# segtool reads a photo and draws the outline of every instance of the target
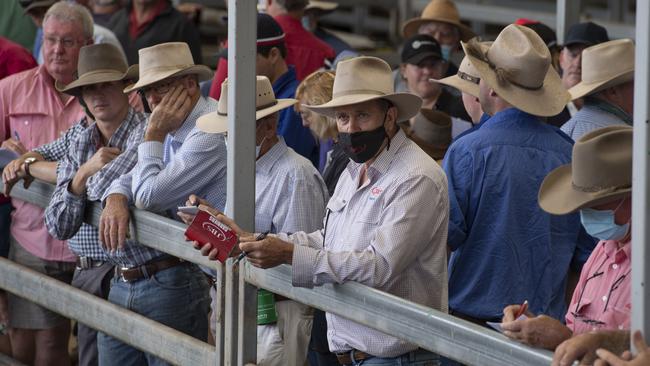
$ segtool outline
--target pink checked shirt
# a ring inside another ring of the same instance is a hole
[[[0,81],[0,115],[4,128],[0,129],[0,142],[10,138],[16,138],[16,132],[25,147],[29,150],[36,147],[54,140],[63,132],[83,117],[84,113],[76,98],[69,98],[65,104],[54,87],[54,81],[43,65],[30,70],[10,76]],[[11,235],[27,250],[36,256],[46,260],[57,261],[74,261],[74,256],[68,249],[64,241],[56,240],[48,234],[44,222],[43,209],[14,198],[12,202],[15,209],[12,214]]]
[[[582,269],[579,281],[574,291],[571,303],[566,316],[566,324],[576,335],[594,330],[615,329],[629,329],[631,310],[631,245],[629,241],[620,248],[617,241],[608,240],[599,242]]]

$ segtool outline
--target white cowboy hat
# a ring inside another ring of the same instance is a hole
[[[419,112],[422,102],[421,98],[413,94],[407,93],[395,93],[392,73],[389,65],[379,58],[362,56],[342,61],[338,63],[335,75],[332,98],[329,102],[319,105],[303,105],[301,106],[319,114],[334,118],[335,108],[361,103],[373,100],[382,99],[389,101],[398,109],[397,122],[408,120]]]
[[[570,95],[562,84],[559,76],[552,66],[550,51],[542,39],[530,28],[523,26],[512,24],[505,27],[487,51],[483,51],[478,41],[473,39],[466,43],[461,42],[466,55],[478,72],[481,79],[503,99],[518,109],[536,116],[553,116],[559,114],[570,100]]]
[[[276,99],[273,91],[271,82],[267,77],[258,75],[256,82],[256,121],[278,111],[293,105],[299,102],[295,99]],[[197,123],[197,127],[202,131],[209,133],[223,133],[228,131],[228,119],[227,117],[228,107],[227,103],[228,99],[228,80],[226,79],[221,86],[221,95],[216,112],[209,113],[198,118]]]

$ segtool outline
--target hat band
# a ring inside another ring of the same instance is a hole
[[[256,111],[259,111],[264,109],[269,108],[278,104],[278,102],[279,101],[275,100],[270,103],[268,103],[264,105],[258,106],[256,107]],[[227,113],[218,112],[217,110],[217,115],[222,116],[227,116]]]
[[[478,84],[480,83],[480,79],[481,78],[472,76],[464,72],[458,70],[457,75],[460,79],[476,84]]]
[[[256,44],[258,47],[262,46],[266,46],[275,45],[283,43],[285,38],[285,34],[283,32],[282,34],[277,36],[271,37],[263,38],[256,40]]]
[[[619,190],[631,188],[631,184],[619,186],[610,186],[606,187],[600,186],[592,186],[588,187],[580,186],[572,182],[572,185],[573,189],[579,191],[589,193],[599,192],[606,193],[610,193]]]
[[[361,94],[370,94],[382,96],[385,96],[386,94],[382,92],[376,90],[364,89],[356,89],[352,90],[349,90],[333,93],[333,97],[332,99],[345,96]]]
[[[177,70],[180,71],[193,67],[198,66],[194,64],[183,64],[181,65],[174,65],[156,66],[142,69],[141,72],[143,74],[154,72],[163,71]]]

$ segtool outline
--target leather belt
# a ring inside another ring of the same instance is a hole
[[[121,280],[125,282],[132,282],[151,277],[152,276],[161,271],[178,265],[185,262],[180,259],[175,257],[169,257],[164,259],[152,261],[136,267],[129,268],[116,266],[115,269],[115,275]]]
[[[285,301],[290,300],[290,299],[278,294],[274,294],[274,298],[276,303],[281,301]]]
[[[80,256],[76,258],[76,268],[79,269],[87,269],[99,267],[106,263],[105,261],[102,261],[94,259],[90,257],[84,256]]]
[[[347,352],[341,353],[337,353],[335,354],[339,364],[344,365],[350,365],[356,362],[366,360],[371,358],[375,356],[356,350],[352,350]]]

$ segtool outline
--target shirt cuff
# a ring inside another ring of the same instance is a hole
[[[131,203],[132,201],[132,194],[131,190],[127,188],[120,185],[116,185],[116,186],[109,187],[109,188],[105,193],[102,198],[101,202],[102,208],[105,207],[106,201],[106,200],[110,195],[115,194],[120,194],[126,197],[128,202]]]
[[[318,254],[318,250],[306,246],[294,245],[292,261],[292,285],[298,287],[313,288],[314,266],[316,262]]]
[[[83,204],[86,198],[86,197],[85,193],[79,196],[76,195],[71,192],[70,193],[69,187],[72,183],[72,181],[71,180],[69,184],[68,182],[68,187],[65,191],[63,196],[64,200],[64,203],[69,207],[80,208]]]
[[[146,141],[141,143],[138,147],[138,157],[147,158],[158,158],[163,159],[163,143],[156,141]]]

